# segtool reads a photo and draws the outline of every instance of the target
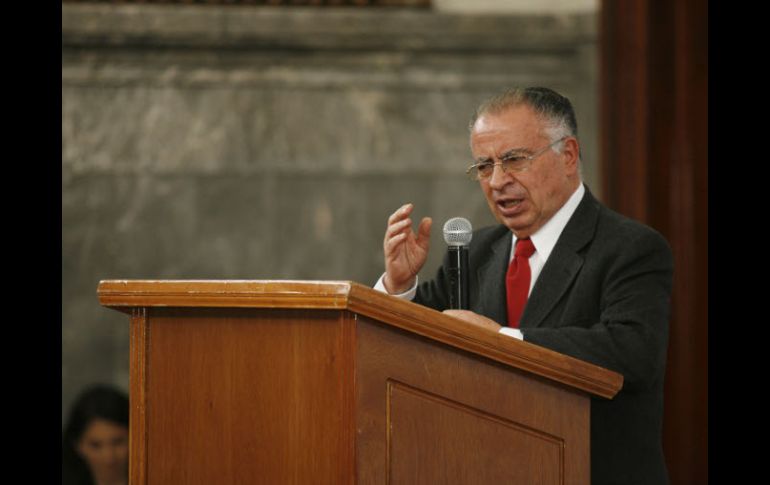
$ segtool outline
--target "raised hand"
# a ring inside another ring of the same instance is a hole
[[[414,285],[416,276],[426,261],[429,248],[430,230],[432,223],[432,219],[428,217],[422,218],[416,235],[412,229],[412,221],[409,217],[413,209],[413,204],[409,203],[401,207],[389,217],[384,240],[384,255],[386,272],[383,283],[389,294],[399,294],[407,291]]]

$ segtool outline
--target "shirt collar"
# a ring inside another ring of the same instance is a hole
[[[536,250],[536,254],[539,254],[543,261],[547,260],[557,241],[561,233],[577,208],[585,193],[585,187],[581,182],[578,187],[565,204],[555,213],[553,217],[534,234],[530,236]],[[510,259],[514,256],[517,238],[513,235]]]

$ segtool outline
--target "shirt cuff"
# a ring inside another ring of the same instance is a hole
[[[416,292],[419,280],[417,275],[415,278],[415,283],[412,288],[401,294],[390,295],[392,296],[410,301],[414,299],[416,295]],[[383,282],[385,274],[384,272],[375,285],[374,288],[376,290],[388,294]]]
[[[516,338],[523,341],[523,336],[522,332],[518,329],[504,326],[500,328],[499,333],[515,338]]]

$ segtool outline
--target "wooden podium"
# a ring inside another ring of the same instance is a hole
[[[130,484],[590,484],[590,395],[613,398],[623,383],[620,375],[573,358],[462,322],[446,315],[351,282],[275,281],[162,281],[112,280],[99,283],[98,293],[101,304],[130,314]]]

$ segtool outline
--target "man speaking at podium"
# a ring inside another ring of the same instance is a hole
[[[414,207],[407,203],[390,216],[384,239],[385,273],[374,288],[444,312],[469,322],[622,373],[624,386],[614,399],[591,398],[591,471],[593,484],[666,484],[668,480],[662,449],[663,388],[673,267],[671,249],[663,237],[652,229],[613,212],[596,200],[582,181],[580,170],[580,150],[574,111],[568,99],[547,88],[511,89],[482,103],[471,122],[471,150],[474,161],[467,174],[478,182],[499,225],[474,231],[468,250],[470,271],[469,310],[448,310],[447,259],[434,280],[420,283],[416,279],[427,258],[432,220],[424,217],[415,232],[409,217]]]

